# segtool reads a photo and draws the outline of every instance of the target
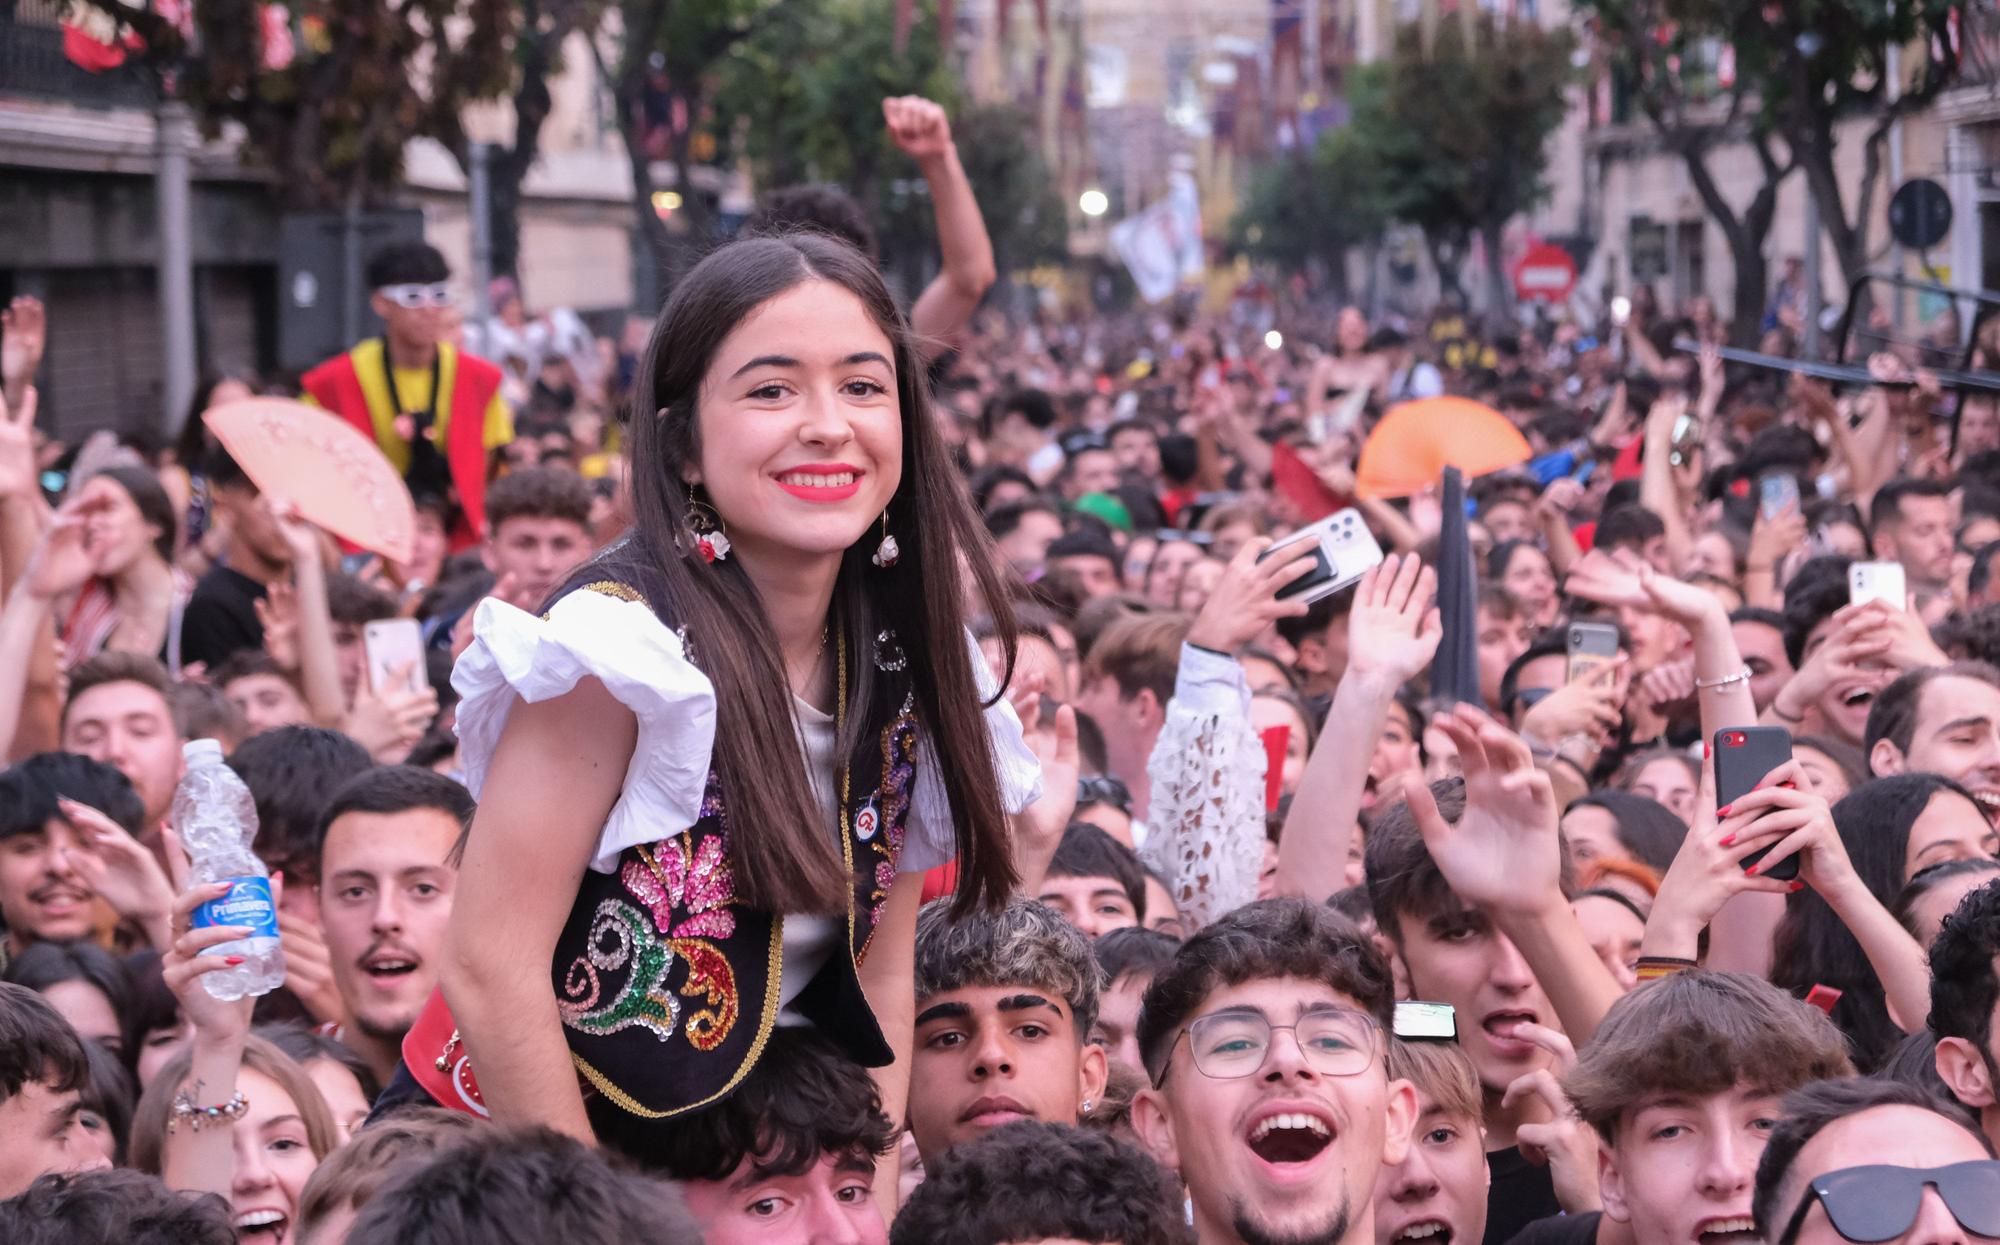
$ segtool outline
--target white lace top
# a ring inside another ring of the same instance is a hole
[[[1148,764],[1151,792],[1142,857],[1165,878],[1189,933],[1255,898],[1264,861],[1266,752],[1249,719],[1250,692],[1242,666],[1234,659],[1183,644],[1174,695]]]
[[[558,600],[545,620],[490,598],[480,604],[474,618],[475,639],[458,661],[451,681],[461,697],[456,718],[465,784],[478,797],[506,721],[517,701],[537,703],[567,694],[584,678],[594,677],[638,719],[637,743],[619,796],[599,836],[590,867],[610,874],[624,849],[665,839],[695,824],[715,743],[715,693],[709,679],[687,658],[681,640],[645,604],[591,591],[576,591]],[[905,873],[926,871],[952,859],[955,849],[949,804],[928,739],[920,740],[917,772],[898,870]],[[1040,763],[1027,747],[1014,709],[1003,697],[985,711],[1004,809],[1018,813],[1041,795]],[[969,634],[966,639],[983,699],[993,694],[992,679]],[[830,775],[816,786],[833,791]]]

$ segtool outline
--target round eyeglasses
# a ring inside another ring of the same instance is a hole
[[[1294,1025],[1273,1025],[1262,1012],[1248,1009],[1224,1010],[1199,1017],[1184,1027],[1176,1037],[1176,1043],[1186,1038],[1196,1070],[1210,1079],[1237,1079],[1252,1075],[1264,1066],[1275,1032],[1290,1030],[1308,1065],[1322,1075],[1341,1077],[1359,1074],[1370,1066],[1377,1048],[1378,1025],[1369,1015],[1350,1008],[1324,1007],[1305,1012]],[[1172,1053],[1171,1049],[1154,1088],[1164,1084]]]

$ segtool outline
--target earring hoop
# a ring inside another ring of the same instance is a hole
[[[888,516],[886,508],[881,517],[882,537],[877,549],[871,557],[873,564],[880,568],[887,569],[895,566],[900,559],[900,549],[895,537],[888,531]]]
[[[715,510],[696,495],[695,485],[689,484],[687,496],[690,530],[694,550],[707,564],[726,559],[730,551],[730,543],[722,528],[719,516]]]

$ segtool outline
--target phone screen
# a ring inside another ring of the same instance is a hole
[[[363,643],[370,688],[378,695],[394,692],[415,692],[429,686],[420,626],[414,619],[390,619],[366,623],[363,629]]]

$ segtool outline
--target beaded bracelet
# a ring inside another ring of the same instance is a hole
[[[1739,683],[1748,681],[1751,677],[1751,670],[1746,666],[1737,673],[1710,680],[1695,679],[1695,687],[1699,690],[1718,690]]]
[[[171,1108],[172,1112],[167,1122],[167,1132],[172,1135],[180,1121],[186,1120],[192,1133],[224,1121],[232,1123],[247,1113],[248,1099],[239,1091],[225,1104],[204,1107],[196,1105],[191,1096],[184,1091],[173,1100]]]

